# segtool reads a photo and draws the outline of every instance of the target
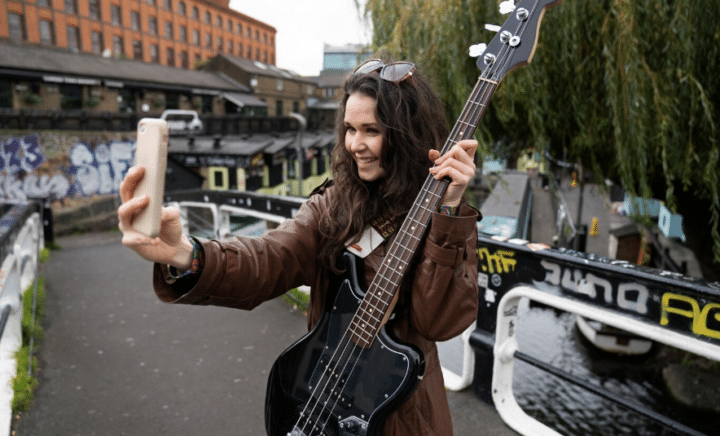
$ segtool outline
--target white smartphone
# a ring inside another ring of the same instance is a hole
[[[149,237],[159,236],[161,224],[161,217],[167,162],[168,138],[168,130],[167,121],[160,119],[144,118],[139,121],[137,131],[137,143],[135,155],[135,165],[141,165],[145,167],[145,175],[135,190],[134,197],[146,194],[150,197],[149,205],[134,218],[132,225],[133,229]]]

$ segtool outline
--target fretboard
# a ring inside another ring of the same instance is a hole
[[[388,318],[395,305],[397,292],[417,249],[424,237],[434,211],[438,209],[440,201],[449,183],[449,180],[437,180],[429,174],[400,228],[351,323],[348,332],[355,343],[364,348],[368,348]],[[441,155],[445,153],[461,140],[471,138],[499,83],[481,77],[475,86],[472,93],[441,151]]]

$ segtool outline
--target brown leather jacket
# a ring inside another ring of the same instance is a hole
[[[425,354],[426,370],[419,387],[403,405],[387,419],[383,434],[387,436],[449,436],[454,434],[435,341],[443,341],[459,335],[476,319],[478,302],[476,243],[477,237],[475,224],[480,212],[463,204],[457,217],[434,214],[416,269],[412,273],[411,296],[403,303],[404,309],[395,321],[395,332],[400,340],[417,345]],[[259,238],[236,238],[225,241],[203,241],[205,256],[204,269],[193,289],[182,295],[164,280],[165,268],[155,264],[154,287],[159,298],[165,302],[233,307],[249,310],[300,285],[312,285],[308,314],[308,328],[312,327],[320,317],[327,287],[328,272],[317,265],[315,254],[321,239],[317,224],[321,213],[331,201],[333,188],[331,187],[309,198],[294,217]],[[382,243],[365,260],[365,281],[370,283],[385,254],[385,247]]]

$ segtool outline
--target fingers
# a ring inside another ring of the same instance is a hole
[[[432,159],[440,154],[435,150],[431,150],[429,157],[437,164],[429,170],[439,181],[444,177],[448,177],[452,179],[452,183],[456,185],[467,185],[474,175],[476,168],[474,161],[474,156],[478,145],[476,141],[472,140],[463,140],[454,145],[450,150],[443,155]]]
[[[134,193],[137,186],[144,176],[145,170],[144,166],[134,166],[129,169],[127,174],[121,183],[119,189],[122,203],[124,203],[132,198],[133,198]]]
[[[138,197],[130,198],[124,201],[118,209],[118,213],[119,227],[121,231],[126,232],[132,230],[132,223],[136,215],[146,207],[149,203],[149,196],[145,195]]]

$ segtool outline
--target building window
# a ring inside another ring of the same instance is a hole
[[[232,32],[233,27],[233,23],[232,20],[228,19],[227,22],[227,31]]]
[[[209,34],[205,34],[205,44],[206,48],[207,48],[211,49],[212,47],[211,35]]]
[[[82,88],[80,85],[62,84],[58,87],[61,95],[61,107],[63,110],[82,109]]]
[[[300,103],[298,101],[294,101],[293,104],[293,112],[295,113],[299,113],[300,111]]]
[[[136,111],[136,101],[135,92],[131,89],[123,88],[119,90],[118,101],[118,108],[120,112],[127,112],[131,113]]]
[[[198,29],[194,29],[193,32],[193,44],[197,46],[201,45],[200,44],[200,34]]]
[[[125,56],[124,55],[124,48],[123,39],[121,36],[115,35],[113,37],[113,52],[114,56],[119,57]]]
[[[277,79],[276,86],[276,90],[278,91],[282,91],[284,87],[283,80],[281,79]]]
[[[153,35],[157,35],[157,18],[149,15],[148,20],[148,30],[149,34]]]
[[[131,28],[136,31],[140,29],[140,22],[139,13],[140,12],[132,10],[134,11],[131,11]]]
[[[172,23],[168,21],[166,21],[165,24],[165,37],[168,39],[173,39],[173,30]]]
[[[260,40],[260,36],[258,35],[260,35],[258,30],[255,30],[255,40],[259,41]]]
[[[155,0],[146,0],[146,2],[148,5],[155,6]]]
[[[216,41],[217,51],[222,51],[223,47],[223,41],[222,37],[217,37]]]
[[[211,22],[211,15],[209,11],[206,11],[205,14],[205,23],[210,24]]]
[[[111,7],[111,21],[113,25],[120,26],[121,24],[121,6],[119,5],[111,4],[110,9]]]
[[[54,45],[54,36],[53,25],[51,21],[44,20],[40,20],[39,23],[40,43],[44,45]]]
[[[77,5],[76,0],[64,0],[64,4],[65,10],[66,13],[75,14],[77,13]]]
[[[141,60],[143,59],[143,55],[142,44],[140,40],[134,40],[132,44],[133,44],[133,58],[137,60]]]
[[[168,10],[172,10],[172,0],[164,0],[164,8]]]
[[[92,33],[91,31],[92,48],[93,52],[97,54],[101,54],[104,49],[103,44],[102,35],[100,32],[94,31]]]
[[[158,45],[156,44],[150,44],[150,61],[154,63],[159,63],[159,52]]]
[[[233,53],[233,41],[231,40],[230,39],[227,43],[227,51],[230,55],[231,54]]]
[[[88,4],[89,6],[89,12],[90,18],[96,20],[100,20],[100,7],[99,0],[89,0]]]
[[[187,30],[186,26],[180,26],[179,29],[179,40],[182,42],[187,42]]]
[[[242,25],[241,23],[237,23],[236,28],[236,33],[241,36],[242,36]]]
[[[165,95],[165,108],[168,109],[179,109],[180,94],[176,92],[166,92]]]
[[[252,57],[252,49],[249,45],[246,50],[246,58],[251,59]]]
[[[247,28],[246,26],[246,36],[247,38],[251,38],[252,34],[252,31],[249,25]]]
[[[277,100],[276,103],[276,116],[282,116],[283,112],[283,101],[281,100]]]
[[[7,108],[13,108],[13,100],[12,83],[8,80],[0,80],[0,107]]]
[[[186,5],[184,1],[180,1],[178,4],[178,13],[183,16],[186,16]]]
[[[220,29],[222,29],[222,17],[218,15],[216,18],[216,26]]]
[[[199,9],[195,6],[193,6],[192,11],[192,18],[198,20],[199,20]]]
[[[166,65],[170,66],[175,67],[175,53],[173,49],[171,48],[167,48],[166,51]]]
[[[189,68],[189,61],[188,52],[186,51],[182,51],[180,54],[180,63],[182,68]]]
[[[21,41],[25,39],[25,31],[23,19],[22,15],[14,13],[8,13],[9,31],[9,35],[11,39]]]
[[[36,2],[37,6],[42,7],[50,7],[50,4],[49,0],[37,0]]]
[[[80,39],[79,28],[74,26],[67,26],[66,31],[67,35],[68,47],[71,51],[76,52],[80,51],[81,47],[80,46]]]

